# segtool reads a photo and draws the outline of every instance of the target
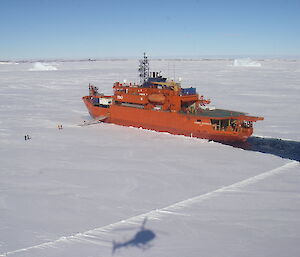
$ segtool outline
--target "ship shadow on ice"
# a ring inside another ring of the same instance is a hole
[[[300,161],[300,142],[280,139],[259,137],[252,136],[252,137],[247,138],[249,139],[245,142],[239,143],[223,143],[223,144],[246,150],[270,154],[283,158],[299,161]]]
[[[152,245],[150,243],[156,236],[154,232],[152,230],[144,228],[147,221],[147,217],[145,217],[141,226],[139,229],[131,239],[121,242],[119,242],[113,241],[112,254],[114,254],[117,250],[121,248],[134,247],[141,248],[139,249],[145,250],[149,249]],[[132,228],[128,229],[132,231]]]

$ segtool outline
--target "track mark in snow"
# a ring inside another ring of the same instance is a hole
[[[117,227],[126,224],[137,224],[141,223],[146,216],[149,219],[157,219],[161,218],[165,216],[174,215],[181,215],[175,211],[177,211],[184,208],[211,198],[216,197],[222,193],[235,191],[246,186],[256,183],[267,178],[283,172],[291,168],[295,167],[300,166],[300,163],[296,161],[291,161],[282,166],[274,169],[249,178],[233,184],[226,186],[220,188],[210,192],[191,198],[160,209],[153,210],[149,212],[135,216],[131,217],[127,219],[98,228],[93,229],[82,233],[78,233],[74,235],[62,237],[56,240],[29,247],[16,250],[0,254],[0,256],[8,256],[36,249],[55,248],[60,244],[66,243],[77,242],[85,242],[94,244],[111,246],[111,241],[105,241],[104,239],[106,234],[110,232]]]

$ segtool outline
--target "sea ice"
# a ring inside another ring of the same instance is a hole
[[[112,256],[114,240],[120,245],[113,256],[167,256],[217,256],[246,257],[263,255],[267,257],[300,256],[299,186],[300,182],[299,163],[270,154],[244,150],[204,140],[103,123],[87,126],[77,126],[81,121],[90,119],[81,97],[88,94],[88,84],[91,83],[100,88],[100,92],[111,93],[113,83],[126,77],[130,81],[138,80],[136,69],[138,60],[121,61],[69,62],[59,62],[59,70],[64,72],[28,72],[33,63],[21,63],[17,65],[0,65],[0,256],[17,257],[55,257]],[[263,116],[266,120],[255,123],[255,136],[281,138],[299,141],[300,77],[300,63],[276,60],[265,60],[262,69],[238,69],[230,67],[231,60],[211,60],[207,61],[173,61],[176,65],[176,73],[182,77],[183,87],[195,86],[199,93],[212,100],[214,105],[221,108],[248,112],[252,115]],[[157,236],[148,244],[132,244],[128,248],[126,243],[137,239],[145,218],[149,218],[143,231],[152,231]],[[170,61],[152,61],[151,70],[166,70]],[[26,134],[30,134],[31,140],[23,140]],[[37,67],[50,66],[41,62]],[[57,124],[62,124],[64,129],[58,129]]]
[[[242,59],[235,59],[233,65],[235,67],[261,67],[261,63],[251,60],[253,59],[248,58],[244,58]]]
[[[33,68],[28,69],[31,71],[48,71],[57,70],[57,67],[54,66],[47,63],[43,63],[38,62],[34,63],[34,64]]]

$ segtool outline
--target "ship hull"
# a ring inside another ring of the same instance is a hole
[[[239,131],[217,131],[212,128],[209,117],[198,115],[197,116],[175,112],[168,112],[156,110],[149,110],[119,105],[112,105],[108,108],[104,108],[97,106],[95,106],[90,102],[89,97],[83,97],[83,100],[90,114],[93,118],[102,117],[106,117],[103,122],[126,126],[130,126],[135,127],[153,130],[160,132],[166,132],[177,135],[181,135],[200,138],[217,141],[225,142],[242,141],[246,141],[249,136],[253,133],[253,128],[243,129]]]

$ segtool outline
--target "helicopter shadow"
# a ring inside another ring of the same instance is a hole
[[[123,242],[119,242],[113,241],[112,254],[114,254],[117,250],[121,248],[134,247],[141,248],[139,249],[145,250],[149,249],[152,245],[150,243],[156,236],[156,235],[152,230],[144,228],[147,221],[147,217],[145,217],[141,226],[139,229],[132,238]]]
[[[283,158],[289,159],[297,161],[300,161],[300,142],[280,139],[274,138],[268,138],[252,136],[248,138],[246,142],[238,143],[226,143],[220,142],[223,144],[228,145],[245,150],[258,152],[270,154]]]

